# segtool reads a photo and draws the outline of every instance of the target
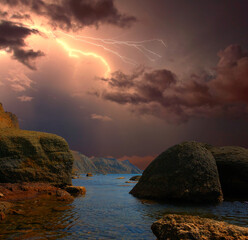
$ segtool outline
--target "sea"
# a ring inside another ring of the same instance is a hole
[[[95,175],[92,177],[86,177],[84,173],[79,179],[73,179],[73,185],[78,186],[85,186],[87,191],[86,195],[77,198],[71,203],[67,203],[48,200],[30,200],[18,203],[21,210],[23,210],[23,214],[15,215],[10,215],[0,223],[0,239],[21,240],[66,239],[70,240],[105,239],[125,239],[136,240],[156,239],[151,230],[152,223],[160,218],[165,214],[172,213],[197,215],[225,221],[237,225],[248,227],[248,202],[244,201],[224,201],[222,204],[214,206],[209,205],[182,205],[157,202],[138,199],[129,194],[135,183],[125,183],[133,176],[138,174],[119,174]],[[117,179],[123,177],[125,179]]]

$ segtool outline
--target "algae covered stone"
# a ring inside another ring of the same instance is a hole
[[[70,151],[67,143],[63,138],[53,134],[31,131],[19,130],[16,115],[4,112],[1,104],[0,107],[0,182],[4,183],[9,182],[9,183],[26,182],[47,182],[58,185],[66,185],[71,184],[71,176],[73,160],[73,157]]]

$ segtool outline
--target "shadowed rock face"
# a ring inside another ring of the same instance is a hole
[[[73,157],[70,151],[67,143],[63,138],[53,134],[39,132],[19,130],[15,115],[4,112],[1,105],[0,107],[0,182],[4,183],[9,182],[9,183],[26,182],[47,182],[58,185],[62,185],[71,184],[71,174],[73,161]]]
[[[240,198],[248,197],[248,149],[240,147],[231,146],[221,147],[216,147],[208,146],[209,151],[210,150],[216,161],[223,193],[225,197],[242,197]]]
[[[188,240],[200,240],[205,239],[205,240],[209,239],[214,240],[243,240],[248,239],[248,228],[241,227],[233,225],[227,223],[206,218],[201,218],[197,216],[193,216],[179,215],[170,214],[165,216],[161,219],[153,223],[151,227],[153,232],[156,236],[158,240],[168,240],[166,239],[181,240],[183,239]]]
[[[222,193],[216,163],[214,158],[210,152],[200,144],[195,142],[186,142],[170,148],[161,154],[147,167],[139,181],[131,191],[130,193],[139,198],[144,198],[162,200],[173,200],[204,203],[217,203],[222,201]]]

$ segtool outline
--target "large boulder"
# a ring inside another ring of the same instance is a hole
[[[215,160],[210,152],[200,144],[196,142],[187,142],[173,146],[161,154],[147,167],[139,181],[131,191],[130,193],[137,197],[160,200],[176,200],[184,202],[213,203],[217,203],[222,201],[222,193],[216,164]]]
[[[203,240],[244,240],[248,239],[248,228],[241,227],[233,225],[227,223],[206,218],[201,218],[197,216],[177,215],[171,214],[165,216],[161,219],[153,223],[151,227],[153,232],[156,236],[158,240],[165,240],[169,239],[178,240]]]
[[[0,183],[35,182],[48,182],[57,185],[66,185],[71,184],[71,176],[73,160],[73,157],[70,151],[67,143],[63,138],[53,134],[39,132],[19,130],[15,115],[7,113],[2,110],[2,106],[0,106]]]
[[[221,184],[223,193],[225,197],[232,197],[236,198],[243,197],[248,197],[248,149],[240,147],[231,146],[221,147],[214,147],[208,146],[208,150],[209,149],[213,155],[216,161],[220,179]]]

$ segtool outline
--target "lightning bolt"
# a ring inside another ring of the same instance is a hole
[[[100,60],[105,66],[106,68],[105,76],[106,78],[109,77],[111,70],[111,69],[107,61],[101,56],[95,53],[91,52],[85,52],[77,49],[71,48],[68,44],[63,41],[59,39],[56,39],[57,42],[62,45],[64,49],[68,52],[70,57],[78,58],[80,57],[76,54],[80,54],[84,56],[90,56]]]
[[[7,52],[2,50],[0,50],[0,55],[7,55]]]
[[[75,40],[83,42],[92,45],[103,48],[105,50],[112,53],[120,58],[125,62],[133,65],[137,65],[137,63],[133,60],[127,57],[123,56],[117,52],[103,45],[103,44],[110,45],[120,45],[125,46],[131,48],[135,48],[141,52],[143,54],[151,61],[155,61],[156,59],[149,56],[149,54],[157,57],[159,58],[163,57],[161,55],[147,48],[144,44],[149,43],[156,42],[160,43],[163,47],[166,47],[165,42],[161,39],[154,39],[139,41],[120,41],[113,39],[105,39],[92,37],[76,35],[72,35],[61,31],[57,31],[55,32],[60,33]],[[96,42],[94,41],[103,43],[104,44],[94,43]]]
[[[108,78],[111,72],[111,68],[109,64],[105,58],[95,52],[88,52],[78,49],[71,47],[65,40],[61,40],[61,35],[83,43],[95,46],[104,50],[116,56],[126,63],[136,66],[139,64],[135,60],[121,54],[117,51],[113,50],[110,46],[118,46],[116,47],[122,46],[130,48],[135,49],[145,56],[148,60],[153,61],[162,57],[161,55],[147,47],[146,43],[147,44],[156,42],[160,44],[164,47],[167,47],[162,39],[151,39],[139,41],[123,41],[112,39],[97,38],[93,37],[78,35],[74,35],[57,30],[53,31],[48,30],[42,26],[36,25],[29,23],[24,24],[29,28],[38,30],[41,36],[49,38],[55,39],[58,44],[62,46],[64,50],[68,52],[69,57],[75,58],[79,58],[81,54],[81,56],[92,57],[102,62],[106,69],[104,76]],[[7,54],[6,51],[0,51],[0,55]]]

